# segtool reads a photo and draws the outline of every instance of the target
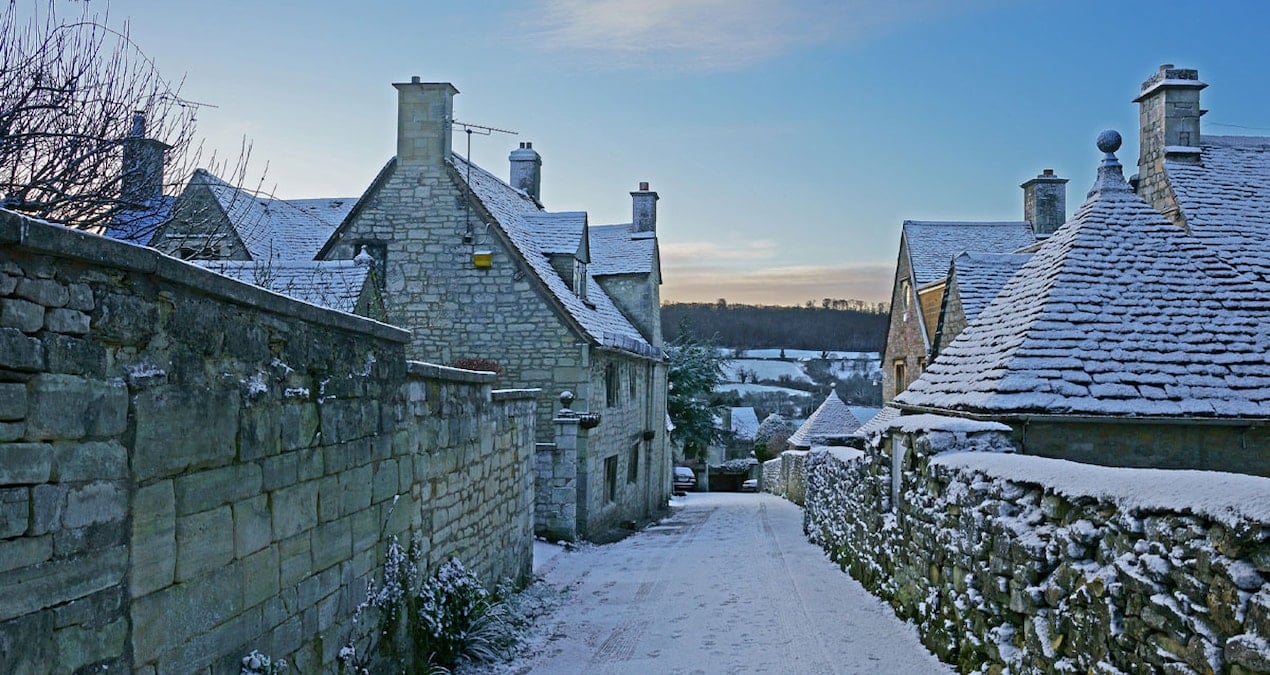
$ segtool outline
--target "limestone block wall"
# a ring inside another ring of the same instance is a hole
[[[921,374],[920,362],[927,352],[925,329],[919,312],[917,294],[909,285],[912,277],[906,241],[902,235],[891,299],[887,338],[881,366],[883,374],[883,400],[889,401]],[[904,361],[904,381],[896,382],[895,361]]]
[[[787,450],[778,457],[763,463],[763,477],[762,482],[764,491],[783,497],[797,504],[803,505],[805,497],[805,488],[804,465],[807,451],[797,450]]]
[[[836,448],[812,452],[807,463],[806,530],[841,566],[917,626],[926,646],[964,672],[1270,672],[1270,482],[1266,478],[1209,472],[1095,467],[1062,460],[1009,454],[973,452],[933,455],[931,450],[981,445],[963,438],[953,444],[916,435],[910,438],[911,460],[901,467],[901,492],[893,501],[890,456],[876,443],[861,451]]]
[[[377,573],[389,536],[419,541],[429,568],[455,555],[486,579],[528,576],[532,559],[533,449],[536,391],[491,391],[491,375],[405,361],[406,332],[379,323],[299,303],[139,248],[0,212],[0,573],[0,661],[13,673],[110,671],[237,673],[241,657],[254,648],[291,662],[298,672],[331,671],[369,577]]]
[[[784,496],[784,482],[782,476],[782,457],[776,457],[763,463],[762,470],[761,487],[763,491],[780,496]]]
[[[553,541],[565,540],[572,541],[577,539],[577,456],[578,418],[559,416],[555,419],[556,433],[556,443],[538,443],[535,450],[535,534]]]

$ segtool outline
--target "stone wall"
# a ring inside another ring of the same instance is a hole
[[[8,673],[111,671],[237,673],[239,659],[253,648],[290,661],[297,672],[333,671],[337,651],[348,637],[350,616],[379,567],[389,536],[419,541],[429,568],[455,555],[486,579],[527,577],[531,569],[535,391],[491,391],[492,375],[405,361],[406,331],[287,299],[149,251],[0,212],[0,516],[0,659]]]
[[[892,293],[887,337],[881,365],[883,376],[883,400],[889,401],[920,375],[920,363],[927,353],[924,327],[918,308],[917,294],[910,285],[912,277],[906,239],[901,235],[900,248]],[[904,361],[904,380],[896,383],[895,361]]]
[[[810,537],[870,590],[890,602],[900,616],[916,624],[926,646],[965,672],[1270,672],[1270,482],[1263,478],[1208,472],[1096,467],[1055,459],[986,452],[932,453],[943,448],[1000,447],[1007,435],[977,443],[965,434],[899,434],[885,444],[869,444],[864,451],[833,448],[813,452],[807,462],[808,488],[804,523]],[[893,482],[890,448],[902,446],[899,480]]]
[[[784,452],[777,458],[764,462],[762,470],[762,490],[785,498],[790,501],[800,505],[804,504],[806,483],[804,476],[804,464],[808,451],[798,450],[789,450]]]

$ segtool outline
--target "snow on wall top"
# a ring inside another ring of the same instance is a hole
[[[959,222],[937,221],[905,221],[902,227],[915,283],[919,288],[931,283],[945,279],[953,257],[961,252],[998,253],[1010,253],[1035,243],[1036,239],[1031,226],[1025,222]]]
[[[474,195],[494,218],[531,269],[547,289],[590,338],[600,345],[651,357],[661,357],[661,350],[650,344],[621,312],[593,278],[594,274],[588,268],[587,301],[577,296],[551,265],[545,249],[558,249],[564,246],[566,250],[553,252],[570,252],[564,234],[556,233],[545,234],[553,217],[572,228],[577,222],[576,214],[547,214],[528,196],[457,154],[453,154],[453,164],[460,179],[466,182]]]
[[[824,443],[829,437],[845,436],[859,429],[861,425],[846,405],[837,395],[835,391],[831,391],[828,397],[788,439],[789,447],[805,449]]]
[[[1209,517],[1234,528],[1243,520],[1270,524],[1270,478],[1212,471],[1106,467],[1036,456],[1001,453],[949,452],[932,457],[929,463],[980,472],[991,477],[1043,486],[1066,498],[1091,497],[1116,503],[1123,509],[1170,512],[1181,510]]]
[[[737,438],[745,440],[751,440],[755,437],[759,424],[754,408],[750,407],[730,407],[731,417],[731,431]]]
[[[1089,198],[1072,219],[1047,239],[994,300],[895,402],[958,411],[1156,417],[1263,418],[1270,410],[1270,285],[1238,271],[1199,241],[1170,224],[1128,189],[1115,156],[1107,155]]]
[[[253,260],[312,260],[355,204],[356,198],[343,198],[287,200],[255,195],[247,191],[233,186],[200,168],[191,179],[191,184],[205,184],[223,210]]]
[[[952,264],[952,277],[957,287],[966,323],[974,320],[982,311],[1000,292],[1006,284],[1031,256],[1031,254],[991,254],[962,252],[955,257]]]
[[[590,239],[593,256],[591,271],[594,276],[605,276],[623,274],[649,274],[655,267],[657,239],[647,233],[632,233],[630,224],[598,226],[590,228]]]
[[[1270,137],[1202,136],[1200,163],[1166,159],[1165,171],[1192,234],[1236,266],[1270,282]]]
[[[209,270],[307,303],[352,314],[370,271],[370,264],[359,264],[352,260],[312,261],[252,261],[190,260],[190,262]]]
[[[893,417],[886,428],[896,430],[906,433],[913,433],[921,431],[935,431],[968,433],[987,432],[1011,432],[1011,427],[999,422],[970,420],[965,418],[930,414],[919,414]]]

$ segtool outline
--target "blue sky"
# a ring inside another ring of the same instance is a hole
[[[113,0],[111,24],[130,19],[132,35],[171,80],[184,77],[183,96],[214,105],[199,110],[199,129],[212,146],[234,154],[246,135],[257,172],[268,162],[266,183],[284,197],[357,196],[395,150],[395,83],[416,76],[457,86],[456,119],[518,131],[519,136],[474,136],[471,155],[479,164],[506,178],[508,151],[527,140],[543,155],[543,199],[550,210],[588,210],[592,224],[630,221],[630,191],[643,179],[659,192],[665,300],[794,303],[825,297],[887,299],[903,219],[1014,220],[1022,217],[1022,182],[1049,167],[1068,179],[1068,214],[1084,200],[1099,158],[1093,139],[1102,128],[1117,128],[1126,139],[1120,156],[1128,168],[1137,163],[1137,87],[1164,62],[1197,69],[1209,88],[1203,92],[1204,133],[1270,135],[1270,39],[1270,4],[1259,0],[1006,2],[984,0],[838,1],[720,0],[527,0],[496,2],[329,2]],[[463,134],[456,134],[456,151],[465,152]]]

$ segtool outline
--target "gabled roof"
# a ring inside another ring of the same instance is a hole
[[[624,274],[647,274],[652,272],[656,265],[656,253],[657,241],[654,233],[650,232],[632,233],[630,224],[595,226],[590,228],[591,244],[595,259],[591,267],[592,274],[596,276],[606,276]]]
[[[1115,156],[1108,153],[1090,197],[1069,222],[1048,239],[994,300],[896,401],[901,405],[976,413],[1162,417],[1259,418],[1270,416],[1270,285],[1238,271],[1196,238],[1173,226],[1128,189]],[[1100,137],[1100,145],[1114,151],[1118,144]]]
[[[1238,267],[1270,281],[1270,137],[1202,136],[1200,161],[1166,160],[1165,170],[1191,234]]]
[[[907,247],[915,285],[919,288],[945,279],[952,258],[959,253],[966,251],[982,253],[1010,253],[1035,243],[1036,238],[1030,225],[1025,222],[960,222],[938,221],[904,221],[903,234]]]
[[[370,264],[360,264],[353,260],[311,261],[245,261],[191,260],[190,262],[212,271],[307,303],[348,313],[353,313],[371,268]]]
[[[892,421],[900,417],[901,411],[895,407],[888,405],[883,407],[880,411],[851,434],[852,437],[866,438],[873,434],[878,434],[884,432],[889,428]]]
[[[219,205],[253,260],[312,260],[354,205],[356,199],[348,198],[286,200],[256,195],[231,185],[200,168],[191,179],[190,185],[205,185]]]
[[[954,279],[957,287],[965,320],[968,323],[974,320],[980,313],[1000,292],[1014,275],[1030,258],[1032,254],[1003,254],[969,253],[963,252],[954,258],[949,278]]]
[[[843,401],[837,396],[836,392],[831,391],[828,397],[789,438],[788,443],[792,448],[805,449],[822,444],[830,437],[846,436],[857,430],[861,425]]]
[[[731,424],[730,429],[736,438],[744,440],[753,440],[756,434],[759,424],[754,408],[750,407],[730,407],[730,414]]]
[[[660,359],[661,350],[649,343],[622,313],[594,279],[594,275],[588,269],[587,301],[577,296],[549,263],[549,255],[553,252],[569,252],[564,234],[551,229],[550,224],[557,223],[572,228],[578,223],[578,213],[551,214],[542,211],[533,199],[454,153],[453,164],[459,179],[467,183],[473,194],[496,220],[509,241],[558,304],[592,341],[600,345]]]

